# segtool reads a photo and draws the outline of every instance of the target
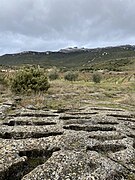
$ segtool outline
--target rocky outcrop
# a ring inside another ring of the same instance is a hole
[[[92,108],[87,107],[79,110],[53,111],[44,111],[28,109],[15,109],[11,114],[7,114],[0,122],[0,180],[21,180],[19,179],[28,180],[58,180],[62,179],[82,180],[131,180],[135,179],[135,114],[130,112],[119,109],[103,108],[94,107]]]

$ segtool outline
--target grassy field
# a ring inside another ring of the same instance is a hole
[[[92,81],[92,73],[80,72],[79,75],[78,80],[73,82],[67,81],[63,79],[63,74],[61,74],[60,79],[52,81],[50,81],[50,85],[51,85],[47,93],[43,93],[33,94],[29,96],[25,95],[21,95],[22,99],[22,100],[19,105],[20,106],[25,106],[32,105],[36,107],[36,108],[53,109],[70,109],[81,108],[85,106],[99,106],[110,107],[121,108],[133,111],[135,110],[135,78],[134,71],[131,71],[127,72],[110,72],[102,73],[102,80],[100,83],[96,84]],[[0,87],[1,95],[0,101],[3,102],[12,98],[14,98],[15,95],[6,87],[1,85]]]

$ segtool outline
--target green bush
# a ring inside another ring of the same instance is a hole
[[[97,73],[93,73],[92,78],[94,83],[100,83],[102,79],[102,78],[101,74]]]
[[[64,79],[70,81],[76,81],[78,77],[78,74],[76,72],[72,72],[68,71],[70,72],[65,73]]]
[[[0,74],[0,84],[6,86],[7,86],[7,82],[4,75],[2,74]]]
[[[12,77],[11,82],[11,88],[12,92],[19,93],[27,93],[36,92],[34,93],[41,91],[47,91],[50,86],[48,82],[48,80],[44,72],[44,71],[39,68],[33,67],[24,67],[16,72],[14,76]]]
[[[59,78],[59,75],[57,71],[54,70],[50,72],[48,76],[50,80],[55,80]]]
[[[4,77],[1,73],[0,75],[0,84],[3,84],[4,80]]]

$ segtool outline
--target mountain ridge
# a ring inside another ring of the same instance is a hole
[[[92,48],[88,48],[80,47],[82,48],[74,47],[69,47],[61,49],[57,51],[50,51],[52,50],[44,51],[35,51],[33,50],[23,51],[15,53],[8,53],[1,55],[0,56],[1,57],[7,55],[15,55],[30,54],[34,53],[38,54],[42,54],[55,53],[67,53],[78,52],[82,51],[83,52],[90,51],[94,51],[103,50],[103,49],[105,50],[113,48],[124,48],[122,49],[129,48],[133,48],[135,51],[135,45],[126,44],[126,45],[110,46],[102,47]]]
[[[90,68],[95,64],[104,64],[110,62],[114,62],[123,61],[121,62],[125,64],[131,63],[132,60],[135,59],[135,46],[133,45],[122,45],[120,46],[113,46],[98,48],[91,48],[93,49],[85,48],[71,47],[63,49],[61,49],[58,51],[47,51],[43,52],[33,51],[27,51],[11,54],[7,54],[0,56],[0,65],[15,66],[27,64],[37,64],[48,67],[54,66],[62,68],[62,67],[67,68],[79,68],[85,69],[86,66],[86,68]]]

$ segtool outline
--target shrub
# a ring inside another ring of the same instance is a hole
[[[39,68],[33,67],[25,67],[16,72],[14,76],[12,77],[11,82],[11,90],[16,93],[27,93],[36,92],[34,93],[41,91],[47,91],[50,86],[48,82],[48,80],[44,72],[44,71]]]
[[[65,80],[72,81],[76,81],[78,77],[78,74],[74,72],[67,72],[64,77]]]
[[[2,91],[5,91],[8,87],[8,82],[4,74],[0,74],[0,93],[1,95]]]
[[[96,83],[100,83],[102,78],[101,74],[97,73],[94,73],[92,76],[93,82]]]
[[[2,74],[0,74],[0,84],[4,86],[7,86],[7,82],[5,76]]]
[[[54,70],[50,72],[48,76],[50,80],[55,80],[59,78],[59,75],[57,71]]]

